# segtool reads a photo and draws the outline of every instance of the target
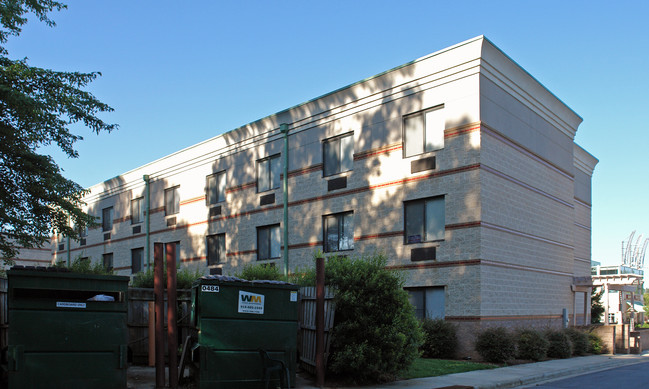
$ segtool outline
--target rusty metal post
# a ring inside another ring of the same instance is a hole
[[[316,260],[316,385],[321,388],[324,386],[325,376],[324,353],[324,301],[325,281],[324,258],[319,256]]]
[[[155,354],[156,388],[165,388],[165,371],[164,348],[164,305],[163,262],[163,243],[154,243],[154,285],[155,307]]]
[[[148,327],[148,366],[151,367],[155,366],[155,304],[151,300],[148,304],[148,312],[149,316]]]
[[[177,350],[178,346],[177,335],[176,310],[176,303],[177,299],[176,292],[176,243],[167,243],[166,248],[167,272],[167,313],[168,345],[169,373],[169,387],[173,389],[177,388],[178,381]]]

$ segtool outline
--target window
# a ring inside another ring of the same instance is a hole
[[[408,157],[437,150],[444,148],[444,138],[445,120],[442,107],[440,107],[405,117],[404,122],[404,156]]]
[[[278,223],[277,225],[266,226],[257,228],[258,260],[262,260],[276,258],[280,257],[281,244],[280,235],[280,227]]]
[[[225,200],[225,196],[226,176],[225,171],[223,171],[206,177],[206,196],[207,204],[210,205],[216,204]]]
[[[438,287],[418,288],[407,289],[410,301],[415,309],[415,316],[419,319],[427,318],[432,319],[445,318],[445,291],[443,286]]]
[[[109,208],[104,208],[102,211],[102,229],[105,233],[105,231],[110,231],[112,230],[113,222],[113,207],[107,207]]]
[[[165,190],[164,194],[165,206],[165,214],[166,216],[175,214],[179,213],[179,185]]]
[[[143,252],[144,252],[143,248],[137,248],[131,250],[131,274],[135,274],[142,271],[143,269]]]
[[[113,270],[113,253],[107,253],[102,255],[102,263],[104,268],[108,270]]]
[[[215,265],[219,263],[223,263],[225,258],[225,234],[219,234],[215,235],[211,235],[207,236],[207,266]]]
[[[131,203],[131,223],[134,224],[142,223],[144,219],[144,198],[140,197],[132,200]]]
[[[354,242],[353,235],[353,212],[347,212],[325,216],[323,217],[324,241],[324,252],[332,252],[346,250],[352,250]]]
[[[324,176],[328,176],[351,170],[353,167],[353,157],[354,147],[352,133],[342,136],[323,141]]]
[[[280,187],[280,154],[258,161],[258,177],[257,186],[258,192],[262,192],[274,189]]]
[[[405,212],[405,244],[416,243],[427,241],[443,240],[445,231],[445,202],[443,196],[439,196],[430,198],[404,202]]]

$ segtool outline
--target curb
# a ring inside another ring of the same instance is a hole
[[[514,388],[527,385],[540,383],[548,381],[553,381],[559,378],[577,376],[596,371],[603,371],[619,367],[642,363],[647,361],[639,360],[611,359],[605,362],[589,365],[543,373],[538,375],[523,377],[516,379],[491,384],[474,386],[474,389],[499,389]]]

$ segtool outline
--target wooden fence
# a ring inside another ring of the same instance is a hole
[[[148,355],[149,339],[148,335],[149,311],[149,302],[154,302],[154,296],[153,289],[147,288],[129,288],[128,316],[129,347],[132,354],[132,360],[134,364],[144,365],[148,364]],[[178,308],[177,312],[178,330],[179,338],[177,343],[181,346],[186,336],[190,334],[191,291],[187,289],[179,289],[177,292],[177,300]],[[166,341],[167,305],[165,296],[164,320],[165,328],[165,356],[167,348]]]
[[[300,331],[298,343],[301,368],[315,375],[316,345],[316,287],[302,287],[300,290],[300,310],[299,315],[300,327]],[[329,349],[331,338],[330,334],[334,323],[335,309],[333,300],[334,296],[333,290],[325,287],[325,316],[324,320],[325,340],[325,366],[329,353]]]

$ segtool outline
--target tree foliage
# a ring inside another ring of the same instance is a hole
[[[335,301],[336,311],[328,369],[332,373],[339,377],[361,383],[392,380],[401,372],[408,368],[419,355],[418,349],[422,343],[423,337],[412,306],[409,302],[407,293],[403,288],[403,281],[396,272],[385,269],[387,258],[379,253],[371,256],[352,258],[338,256],[328,257],[325,274],[326,283],[336,288]]]
[[[602,302],[602,298],[604,291],[603,287],[598,291],[594,287],[591,292],[591,323],[596,324],[601,322],[601,317],[605,311],[605,308]]]
[[[39,154],[39,149],[44,146],[55,145],[71,158],[79,157],[73,144],[84,138],[71,132],[70,126],[79,122],[97,133],[114,130],[117,125],[106,123],[96,116],[100,113],[113,111],[111,107],[103,103],[83,89],[101,73],[62,72],[30,66],[25,59],[11,60],[4,45],[10,37],[19,35],[29,13],[50,26],[56,25],[47,15],[51,12],[67,8],[63,4],[50,0],[8,0],[0,2],[0,257],[11,258],[16,255],[16,247],[38,247],[43,245],[54,231],[77,239],[79,229],[94,223],[94,218],[81,210],[83,196],[86,192],[80,185],[64,177],[60,168],[50,156]]]

